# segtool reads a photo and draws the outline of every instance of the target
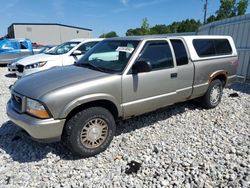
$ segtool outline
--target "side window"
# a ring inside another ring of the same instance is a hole
[[[194,47],[199,57],[205,57],[215,55],[215,50],[214,46],[213,41],[212,39],[195,39],[193,42]]]
[[[223,55],[228,55],[232,54],[232,49],[228,40],[226,39],[195,39],[194,41],[193,39],[193,44],[196,51],[199,57],[205,57]]]
[[[171,51],[169,45],[166,41],[155,41],[153,42],[147,42],[144,48],[140,57],[140,61],[141,60],[149,61],[150,62],[152,66],[152,70],[157,70],[166,68],[170,68],[174,66],[173,63],[173,59]]]
[[[20,49],[28,49],[28,45],[27,42],[20,42]]]
[[[3,43],[1,47],[1,49],[10,50],[15,50],[19,49],[19,43],[14,41],[7,41]]]
[[[215,41],[214,39],[215,50],[217,55],[219,55],[232,54],[232,49],[228,40],[224,39],[216,39]]]
[[[80,47],[79,46],[77,50],[79,50],[83,53],[81,54],[84,54],[89,50],[96,44],[99,42],[89,42],[84,44],[83,43]]]
[[[184,45],[182,41],[177,39],[172,39],[174,40],[170,40],[173,47],[176,58],[177,66],[179,66],[183,65],[188,64],[188,58],[186,50]]]

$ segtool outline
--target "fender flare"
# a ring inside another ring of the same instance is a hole
[[[121,107],[115,98],[115,97],[112,96],[108,94],[102,93],[96,93],[98,94],[93,94],[87,95],[77,98],[66,105],[63,110],[59,113],[59,117],[64,117],[66,118],[69,113],[76,108],[87,103],[97,101],[104,100],[108,101],[112,103],[116,106],[118,114],[118,116],[121,116],[122,114],[122,109]]]
[[[228,72],[224,70],[220,70],[213,72],[209,77],[209,79],[208,77],[209,83],[215,78],[215,77],[223,75],[225,78],[225,85],[227,82],[228,76]]]

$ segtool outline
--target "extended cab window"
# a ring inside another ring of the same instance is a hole
[[[166,42],[168,41],[156,41],[152,42],[148,42],[146,43],[144,48],[140,57],[140,60],[148,61],[150,62],[152,66],[152,70],[157,70],[166,68],[170,68],[174,66],[173,63],[173,59],[171,51],[168,43]]]
[[[179,66],[183,65],[188,64],[188,58],[186,50],[184,45],[182,41],[177,39],[174,39],[170,40],[173,47],[176,59],[177,65],[178,66]]]
[[[232,49],[228,40],[226,39],[194,39],[193,42],[194,47],[199,57],[206,57],[222,55],[228,55],[232,54]]]

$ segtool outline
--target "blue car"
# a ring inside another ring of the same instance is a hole
[[[32,44],[30,40],[28,39],[4,39],[0,40],[0,64],[6,64],[13,60],[17,58],[20,58],[24,56],[31,55],[34,53],[32,48]]]

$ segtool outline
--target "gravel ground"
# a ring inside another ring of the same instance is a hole
[[[0,67],[0,84],[1,89],[0,98],[0,126],[0,187],[183,187],[187,188],[196,187],[250,187],[250,85],[244,84],[235,84],[229,89],[225,89],[221,104],[217,108],[210,110],[204,110],[193,102],[182,103],[120,123],[116,136],[108,149],[95,157],[80,159],[73,157],[60,143],[50,144],[41,144],[31,140],[19,129],[10,122],[5,114],[5,106],[9,95],[8,86],[17,80],[7,73],[6,67]],[[134,163],[136,168],[129,169],[127,164],[135,161],[139,163]],[[237,92],[238,96],[230,97],[230,95]]]

